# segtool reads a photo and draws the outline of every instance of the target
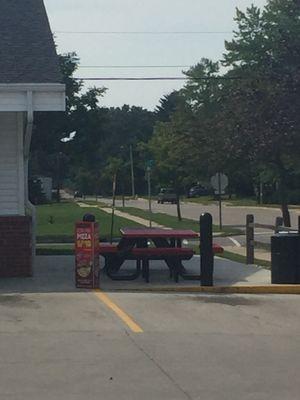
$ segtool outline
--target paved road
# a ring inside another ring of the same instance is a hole
[[[224,204],[223,209],[223,224],[235,226],[245,225],[247,214],[253,214],[256,222],[258,222],[263,224],[274,225],[276,217],[281,215],[280,209],[257,207],[234,207]],[[219,210],[218,206],[214,204],[210,205],[204,205],[188,202],[182,204],[182,217],[199,221],[198,220],[200,215],[205,212],[211,213],[215,224],[218,225],[219,221]],[[153,212],[160,212],[175,216],[177,215],[176,205],[166,204],[159,204],[154,201],[152,205]],[[237,244],[245,245],[245,236],[233,236],[234,242],[230,239],[226,238],[218,238],[218,243],[224,246],[231,246]],[[255,240],[269,244],[270,244],[270,236],[274,233],[265,229],[257,229],[256,232]],[[134,207],[142,209],[148,209],[148,202],[144,199],[139,199],[137,200],[126,200],[126,206],[130,207]],[[291,210],[292,226],[297,228],[298,221],[298,217],[300,214],[300,209],[295,210]],[[111,205],[111,199],[105,198],[100,201]],[[121,208],[122,205],[122,201],[117,200],[116,205]]]
[[[39,258],[37,278],[5,280],[0,281],[0,374],[1,400],[100,400],[201,400],[295,400],[299,398],[300,386],[299,375],[300,349],[300,297],[272,295],[265,296],[227,295],[209,295],[109,293],[110,302],[119,306],[141,329],[142,333],[134,333],[94,292],[74,291],[73,272],[63,258]]]
[[[245,225],[247,214],[253,214],[255,217],[255,221],[264,224],[274,225],[276,217],[281,215],[280,209],[257,207],[238,207],[226,206],[224,203],[223,210],[223,221],[224,225]],[[191,219],[198,220],[201,213],[208,212],[212,214],[215,225],[219,224],[219,210],[218,205],[214,204],[208,205],[204,205],[188,202],[184,202],[181,207],[183,217]],[[176,205],[166,204],[159,204],[153,200],[152,208],[154,212],[162,212],[167,214],[176,216],[177,212]],[[126,206],[130,206],[143,209],[148,209],[148,202],[144,199],[140,199],[136,200],[126,200]],[[297,219],[300,214],[300,209],[295,210],[291,210],[291,215],[293,226],[297,227]],[[111,204],[111,199],[101,199],[101,201]],[[117,206],[121,207],[123,202],[117,201]]]

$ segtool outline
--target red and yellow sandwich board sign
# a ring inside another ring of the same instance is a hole
[[[84,288],[91,289],[99,287],[99,278],[100,272],[98,248],[99,248],[99,231],[98,224],[94,222],[77,222],[75,230],[75,280],[77,288]]]

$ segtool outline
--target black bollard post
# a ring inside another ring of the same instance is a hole
[[[86,214],[83,216],[83,221],[86,222],[95,222],[96,220],[94,215],[92,214],[88,214],[90,213]]]
[[[254,263],[254,226],[255,228],[254,219],[254,215],[250,214],[249,213],[246,217],[246,259],[247,265],[255,264]]]
[[[213,286],[213,275],[214,263],[213,246],[212,223],[212,217],[209,213],[205,213],[200,216],[200,251],[201,257],[200,255],[201,269],[201,286]]]
[[[281,217],[276,217],[275,222],[275,229],[274,233],[276,234],[279,233],[280,229],[281,226],[282,228],[283,224],[283,218]]]

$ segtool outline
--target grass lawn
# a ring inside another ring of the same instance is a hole
[[[198,232],[199,230],[199,222],[192,220],[183,218],[182,221],[178,221],[177,217],[162,213],[152,213],[152,221],[170,228],[177,229],[191,229]],[[132,207],[120,207],[119,210],[129,214],[143,218],[147,220],[149,219],[149,212],[147,211]],[[236,229],[228,228],[224,227],[221,236],[226,236],[240,233],[240,230]],[[212,230],[215,232],[220,232],[219,227],[214,225]]]
[[[225,202],[227,206],[232,207],[259,207],[276,208],[280,208],[280,205],[278,204],[259,204],[256,199],[252,198],[235,198],[237,199],[226,200]]]
[[[182,197],[181,201],[182,200],[184,202],[188,202],[200,204],[204,205],[217,204],[217,200],[215,200],[213,196],[200,196],[198,197],[191,197],[193,198],[186,197]]]
[[[231,199],[230,200],[228,195],[223,195],[222,198],[222,202],[227,205],[230,206],[255,206],[259,207],[260,206],[255,198],[237,198],[233,195]],[[213,195],[209,195],[207,196],[190,197],[181,196],[180,198],[182,202],[189,202],[204,205],[211,205],[213,204],[218,205],[218,199],[216,199]],[[264,206],[274,207],[277,205],[261,205]],[[141,196],[147,200],[149,198]],[[154,200],[157,197],[153,197]]]
[[[236,198],[234,195],[230,200],[226,194],[222,199],[222,203],[225,204],[230,207],[258,207],[275,208],[279,208],[282,206],[279,204],[259,204],[257,203],[257,199],[249,197],[250,198]],[[187,202],[191,202],[199,204],[207,205],[214,204],[218,205],[218,201],[213,198],[212,196],[200,196],[202,197],[190,198],[183,198],[183,201]],[[292,209],[299,209],[300,205],[290,205],[289,207]]]
[[[49,243],[45,244],[37,244],[36,251],[36,255],[74,255],[74,244],[71,244],[65,243],[62,245],[57,245]]]
[[[83,215],[87,213],[94,214],[99,225],[100,235],[101,240],[110,238],[111,222],[111,215],[108,214],[96,208],[81,208],[76,203],[70,202],[63,202],[57,203],[37,206],[37,242],[51,242],[53,243],[72,242],[75,228],[75,222],[82,220]],[[120,236],[119,229],[124,226],[133,227],[140,226],[137,223],[127,219],[116,216],[115,215],[113,236],[116,237]]]
[[[228,206],[258,206],[256,207],[262,206],[266,206],[264,205],[260,205],[258,204],[256,199],[252,198],[235,198],[233,195],[231,199],[229,199],[228,195],[224,195],[223,197],[222,195],[222,203],[227,205]],[[214,204],[218,205],[218,200],[217,200],[212,196],[199,196],[201,197],[189,198],[184,198],[183,200],[187,202],[191,202],[199,204],[207,205]],[[271,206],[274,207],[274,205]]]
[[[225,201],[227,206],[234,207],[257,207],[270,208],[274,208],[281,209],[281,205],[279,204],[258,204],[256,200],[252,199],[246,199],[241,199],[231,200]],[[300,207],[300,205],[295,204],[293,205],[289,205],[289,208],[292,209],[299,209]]]

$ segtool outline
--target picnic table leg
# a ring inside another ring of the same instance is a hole
[[[142,270],[143,278],[145,279],[146,283],[149,283],[149,260],[148,258],[144,258],[142,262],[143,266],[142,264]]]
[[[169,268],[170,272],[170,278],[174,277],[174,280],[177,284],[179,280],[179,276],[182,272],[182,268],[185,272],[185,270],[180,260],[176,257],[167,257],[169,258],[165,258],[164,260]]]
[[[119,271],[119,270],[121,266],[124,262],[125,261],[124,258],[114,255],[112,256],[108,256],[106,259],[106,271],[115,272]]]
[[[176,279],[176,275],[174,265],[174,263],[177,263],[178,273],[179,274],[184,274],[186,271],[180,260],[168,257],[167,256],[164,260],[168,267],[170,271],[170,277],[171,279],[174,275],[174,279]],[[153,242],[157,248],[161,248],[162,247],[166,248],[171,247],[175,247],[176,241],[175,243],[175,239],[171,238],[170,243],[167,239],[163,238],[155,238],[154,237]],[[177,278],[177,283],[178,281],[178,276]]]
[[[145,262],[144,257],[141,262],[142,262],[142,277],[144,280],[146,276],[145,269]]]
[[[176,265],[174,265],[174,270],[173,268],[174,274],[174,279],[177,284],[179,281],[179,270],[180,266]],[[176,263],[177,265],[177,262]]]
[[[118,274],[114,274],[111,270],[108,269],[106,272],[107,276],[113,280],[120,281],[133,280],[137,279],[140,275],[141,271],[141,264],[139,261],[136,266],[136,270],[134,273],[127,275]]]

